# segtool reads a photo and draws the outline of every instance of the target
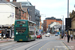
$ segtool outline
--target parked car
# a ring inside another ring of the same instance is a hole
[[[57,32],[55,35],[56,36],[58,36]]]
[[[48,34],[45,34],[45,37],[50,37],[50,33],[46,33]]]
[[[42,39],[42,35],[40,33],[39,35],[38,33],[37,38]]]

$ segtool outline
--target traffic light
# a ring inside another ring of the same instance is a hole
[[[65,22],[66,26],[65,25],[66,30],[70,28],[71,28],[71,18],[66,18]]]

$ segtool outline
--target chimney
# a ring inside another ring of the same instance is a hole
[[[5,0],[8,2],[10,2],[10,0]]]
[[[16,2],[16,0],[13,0],[13,2]]]

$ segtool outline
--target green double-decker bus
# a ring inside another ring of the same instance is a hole
[[[14,30],[14,41],[29,41],[37,39],[36,38],[36,31],[35,27],[36,23],[31,21],[25,20],[17,20],[15,21]]]

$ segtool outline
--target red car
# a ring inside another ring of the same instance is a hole
[[[42,35],[40,33],[39,35],[38,33],[37,38],[42,39]]]

